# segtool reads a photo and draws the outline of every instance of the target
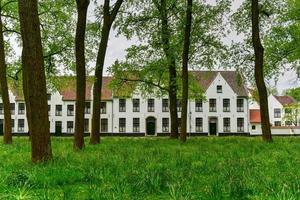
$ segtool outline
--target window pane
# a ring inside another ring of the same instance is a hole
[[[119,112],[126,112],[126,100],[124,99],[119,99]]]
[[[209,111],[212,112],[216,112],[217,111],[216,104],[216,99],[209,99]]]
[[[169,132],[169,118],[162,118],[162,131],[165,132]]]
[[[133,112],[139,112],[140,110],[140,100],[138,99],[134,99],[132,100],[133,102]]]
[[[203,110],[203,104],[202,100],[196,100],[195,103],[195,111],[198,112],[202,112]]]
[[[133,118],[133,132],[139,132],[140,130],[140,119],[138,118]]]
[[[169,103],[168,99],[162,99],[162,112],[168,112],[169,110]]]
[[[126,118],[119,118],[119,132],[126,132]]]

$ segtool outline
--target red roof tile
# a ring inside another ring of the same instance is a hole
[[[274,96],[283,106],[287,105],[291,105],[292,104],[297,102],[292,98],[293,97],[288,96]]]
[[[250,109],[250,123],[261,123],[261,119],[260,110],[258,109]]]

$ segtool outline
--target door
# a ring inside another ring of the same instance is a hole
[[[217,135],[217,119],[215,118],[210,118],[209,123],[209,135]]]
[[[209,134],[212,135],[216,135],[216,123],[210,123],[209,126],[209,130],[210,130]]]
[[[62,122],[60,121],[56,121],[55,124],[55,134],[57,135],[61,135],[62,133]]]
[[[156,119],[153,117],[148,117],[146,120],[146,134],[149,135],[155,135],[156,133]]]
[[[4,120],[2,119],[0,119],[0,135],[3,135],[4,131]]]

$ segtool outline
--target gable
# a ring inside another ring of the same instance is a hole
[[[248,96],[248,92],[244,84],[244,82],[242,76],[236,71],[191,71],[192,74],[199,83],[200,87],[205,91],[207,90],[219,74],[221,75],[231,88],[238,96],[243,96],[247,97]]]

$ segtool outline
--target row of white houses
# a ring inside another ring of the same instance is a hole
[[[237,80],[241,78],[238,73],[234,71],[198,71],[193,73],[202,88],[205,92],[206,100],[190,100],[188,103],[188,131],[190,135],[244,135],[259,134],[259,121],[254,119],[253,113],[257,108],[249,99],[248,91],[245,86]],[[167,97],[157,98],[146,98],[136,92],[129,98],[116,97],[109,88],[109,84],[112,79],[111,77],[103,77],[103,84],[101,106],[101,128],[100,132],[105,135],[130,135],[134,136],[159,135],[169,135],[170,129],[169,102]],[[75,100],[76,96],[75,81],[75,77],[62,77],[64,84],[52,92],[48,96],[48,104],[50,128],[50,132],[57,135],[66,134],[73,134],[75,125]],[[9,92],[11,107],[11,111],[13,128],[13,133],[18,134],[26,134],[28,131],[25,103],[21,93],[11,88]],[[91,127],[92,100],[92,82],[88,80],[87,84],[85,118],[85,132],[89,134]],[[3,133],[4,122],[3,109],[3,105],[0,98],[0,133]],[[181,112],[180,100],[178,103],[178,114],[180,119]],[[283,119],[280,119],[281,123],[280,126],[283,125]],[[275,108],[277,104],[271,104]],[[279,126],[279,122],[274,124]]]

